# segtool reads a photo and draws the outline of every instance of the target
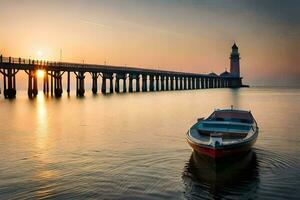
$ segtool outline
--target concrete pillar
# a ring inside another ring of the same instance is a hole
[[[126,73],[123,77],[123,93],[126,93],[127,92],[127,88],[126,77],[127,79]]]
[[[101,92],[104,94],[106,93],[106,78],[104,74],[103,73],[102,80]]]
[[[165,91],[165,77],[163,74],[161,77],[161,81],[160,79],[161,83],[161,91]]]
[[[154,91],[154,76],[152,75],[150,75],[150,91]]]
[[[53,84],[54,76],[53,78],[54,75],[52,70],[51,72],[51,77],[50,75],[51,81],[51,96],[53,96],[54,89]]]
[[[188,77],[188,89],[191,90],[192,88],[191,77]]]
[[[111,75],[109,79],[110,81],[110,93],[113,93],[113,76]]]
[[[115,92],[118,93],[120,92],[119,81],[120,80],[118,76],[119,75],[116,75],[115,84]]]
[[[175,76],[175,90],[179,90],[179,77]]]
[[[46,84],[47,82],[46,87],[46,92],[48,96],[49,94],[49,78],[48,71],[46,71]]]
[[[78,72],[76,79],[77,77],[77,84],[76,95],[80,97],[83,97],[85,92],[85,88],[84,81],[85,77],[84,73],[86,72]]]
[[[206,88],[209,88],[209,78],[206,78],[205,81]]]
[[[221,78],[221,88],[225,87],[224,86],[224,80],[225,79]]]
[[[70,71],[68,71],[67,74],[67,92],[69,96],[70,94]]]
[[[203,89],[204,89],[204,81],[202,76],[200,79],[200,88]]]
[[[158,91],[160,90],[159,85],[159,75],[156,75],[155,78],[156,80],[155,87],[156,85],[155,90]]]
[[[13,82],[13,92],[12,90],[13,94],[14,98],[16,95],[16,71],[17,70],[13,69],[13,74],[15,75],[12,76]]]
[[[212,78],[210,76],[208,79],[208,88],[212,88]]]
[[[213,78],[213,88],[216,88],[216,79],[218,78]]]
[[[136,92],[140,92],[140,77],[138,74],[136,77]]]
[[[142,90],[143,92],[147,92],[148,88],[147,87],[147,75],[144,75],[143,73],[142,78]]]
[[[195,89],[200,89],[200,85],[199,78],[197,76],[195,79],[196,84]]]
[[[43,80],[43,90],[44,94],[48,95],[49,91],[49,86],[48,75],[48,71],[45,71],[44,77]]]
[[[179,85],[178,86],[179,88],[178,89],[182,90],[182,77],[178,77]]]
[[[188,89],[187,78],[188,77],[183,77],[184,86],[184,90],[187,90]]]
[[[33,91],[32,83],[33,79],[32,75],[32,71],[30,70],[29,69],[28,76],[28,97],[31,98],[33,97],[33,94],[32,89]]]
[[[33,80],[33,95],[36,96],[37,96],[38,92],[38,88],[37,75],[37,71],[34,71]]]
[[[6,75],[4,73],[3,80],[3,91],[5,91],[7,89],[6,84]],[[5,71],[5,70],[4,69],[4,71]],[[4,95],[5,97],[5,94]]]
[[[98,88],[98,86],[97,81],[98,77],[97,73],[92,73],[92,90],[93,94],[97,94]]]
[[[5,69],[3,70],[4,74],[4,86],[3,90],[4,96],[5,98],[12,99],[16,97],[16,92],[15,75],[15,69],[9,69],[5,70]],[[7,84],[6,82],[7,80]]]
[[[133,75],[129,74],[129,91],[130,93],[133,92]]]
[[[57,96],[57,98],[62,96],[62,79],[61,72],[57,71],[59,72],[54,72],[54,94],[56,98]]]
[[[174,76],[170,76],[170,90],[174,90]]]
[[[194,91],[195,87],[195,78],[194,77],[190,78],[193,80],[191,80],[192,84],[192,88]]]
[[[166,90],[167,92],[170,88],[169,87],[169,81],[170,77],[168,76],[166,76]]]

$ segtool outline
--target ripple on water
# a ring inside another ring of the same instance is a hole
[[[256,148],[255,148],[245,156],[234,160],[219,162],[216,163],[199,156],[193,153],[188,163],[186,163],[182,177],[185,187],[185,197],[188,199],[214,199],[218,198],[225,199],[255,199],[259,197],[263,197],[267,199],[281,199],[286,198],[293,199],[297,199],[300,193],[297,190],[300,178],[297,172],[299,164],[299,160],[288,155],[279,154],[272,152]]]

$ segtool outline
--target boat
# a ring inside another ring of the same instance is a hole
[[[234,110],[232,106],[231,109],[218,109],[213,112],[208,118],[200,118],[189,130],[186,135],[187,141],[192,148],[197,154],[207,156],[213,159],[219,159],[248,152],[251,148],[255,142],[258,136],[259,129],[257,123],[252,114],[251,111],[239,110],[235,109]]]

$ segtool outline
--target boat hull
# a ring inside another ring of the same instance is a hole
[[[243,142],[230,145],[223,146],[217,147],[213,147],[211,146],[198,144],[188,139],[187,140],[188,144],[192,147],[193,151],[200,155],[203,155],[209,157],[213,159],[220,159],[225,158],[229,156],[235,155],[239,155],[245,153],[247,153],[251,148],[255,142],[257,137],[257,132],[250,141]]]

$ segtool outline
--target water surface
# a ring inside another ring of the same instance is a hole
[[[300,171],[300,122],[300,88],[256,88],[233,89],[217,89],[147,93],[101,95],[94,96],[88,93],[85,98],[76,98],[73,93],[69,98],[65,95],[60,99],[44,97],[41,92],[35,100],[28,100],[25,92],[18,92],[15,100],[0,99],[0,199],[81,199],[85,198],[98,199],[253,199],[299,199]],[[186,130],[200,117],[207,116],[216,108],[227,108],[231,105],[242,109],[251,110],[257,121],[260,128],[260,134],[252,152],[244,157],[217,167],[194,156],[185,139]]]

